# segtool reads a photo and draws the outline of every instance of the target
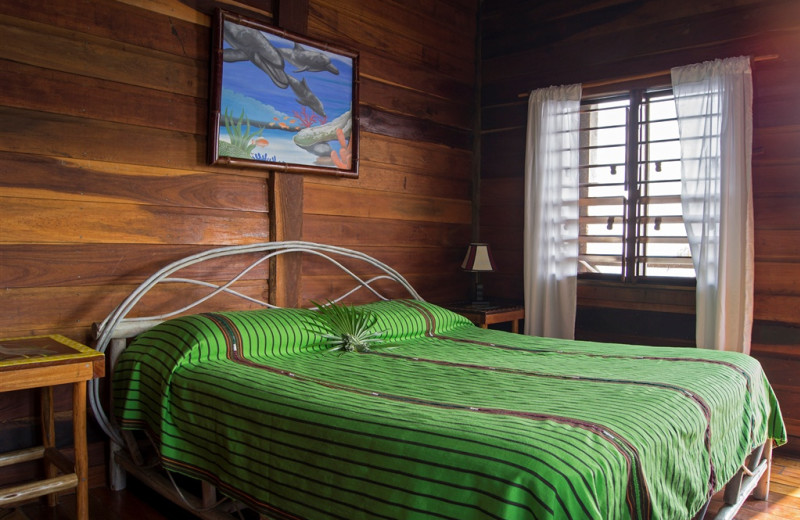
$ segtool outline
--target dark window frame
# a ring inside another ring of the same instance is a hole
[[[642,134],[648,128],[647,124],[642,125],[642,121],[653,122],[648,115],[642,117],[641,109],[649,110],[650,99],[671,95],[672,89],[668,86],[655,86],[645,88],[639,87],[608,95],[597,95],[582,99],[582,114],[588,105],[627,100],[628,108],[625,126],[625,175],[624,184],[627,195],[624,199],[623,225],[621,261],[621,274],[607,273],[579,272],[579,279],[592,280],[615,281],[626,285],[631,284],[690,286],[696,285],[696,276],[664,276],[641,274],[644,270],[642,263],[648,257],[640,253],[647,250],[648,239],[647,231],[640,231],[642,223],[646,226],[647,221],[646,208],[650,206],[646,194],[641,193],[640,188],[649,186],[653,181],[648,178],[642,179],[641,167],[647,168],[651,162],[649,157],[642,157],[643,143],[658,141]],[[585,218],[583,207],[590,207],[584,194],[584,186],[588,186],[588,169],[599,165],[585,165],[586,153],[593,143],[587,143],[584,139],[584,122],[582,118],[581,131],[581,219]],[[585,224],[581,221],[581,237],[587,236],[583,233]],[[581,257],[589,257],[581,246]]]

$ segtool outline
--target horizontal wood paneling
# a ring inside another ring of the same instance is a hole
[[[487,197],[481,207],[482,227],[492,227],[512,229],[519,233],[523,232],[524,216],[524,206],[514,203],[507,205],[497,204]]]
[[[756,263],[755,276],[755,287],[757,293],[761,293],[777,295],[787,295],[800,296],[800,262],[789,262],[785,263],[777,262],[762,262]]]
[[[55,204],[49,200],[10,198],[0,203],[0,217],[6,224],[0,231],[0,242],[15,243],[62,242],[89,243],[138,243],[193,244],[198,243],[229,244],[267,241],[269,235],[265,229],[267,218],[265,213],[250,214],[217,210],[160,206],[150,206],[65,201]]]
[[[458,200],[410,195],[400,197],[392,193],[357,189],[346,186],[324,186],[309,183],[305,191],[306,213],[326,215],[364,217],[393,220],[408,220],[434,222],[471,224],[471,203],[467,200]]]
[[[755,194],[753,199],[754,209],[754,213],[758,215],[755,221],[755,230],[768,229],[778,230],[783,229],[792,230],[797,228],[798,217],[800,217],[800,205],[797,204],[798,196],[789,192],[776,195],[762,195],[759,193]]]
[[[93,323],[102,321],[112,309],[132,292],[136,285],[114,285],[30,288],[8,290],[0,293],[0,305],[5,311],[0,318],[0,325],[8,336],[21,336],[35,334],[45,334],[54,329],[73,339],[88,344],[86,337]],[[131,317],[157,314],[160,309],[178,309],[192,298],[199,298],[208,294],[212,290],[194,285],[187,285],[178,289],[171,287],[157,288],[138,304]],[[222,294],[194,308],[192,312],[205,312],[221,310],[258,308],[255,304],[249,303],[230,295]],[[237,283],[236,290],[251,297],[266,301],[267,295],[264,280],[245,280]],[[74,333],[79,329],[83,331],[83,336]]]
[[[396,86],[404,90],[435,93],[434,95],[444,100],[451,101],[468,98],[473,92],[473,83],[465,82],[444,74],[434,68],[419,66],[413,63],[400,61],[391,53],[383,54],[379,51],[372,51],[371,49],[361,48],[359,58],[361,74],[363,78],[389,85]]]
[[[175,261],[207,250],[213,244],[195,245],[110,243],[92,244],[62,244],[28,244],[0,245],[0,263],[3,267],[2,285],[6,289],[54,287],[65,286],[97,286],[116,283],[129,284],[140,282],[163,267]],[[206,262],[185,268],[178,273],[183,278],[199,278],[206,276],[219,280],[231,279],[257,260],[254,255],[236,255]],[[249,271],[242,279],[266,279],[269,273],[265,263]],[[113,269],[108,269],[107,265],[114,265]]]
[[[800,141],[800,124],[788,125],[790,126],[769,127],[761,128],[753,134],[754,162],[754,167],[764,164],[768,165],[770,162],[783,161],[791,161],[800,159],[800,150],[795,144]]]
[[[391,245],[380,244],[362,246],[358,250],[390,266],[403,262],[409,269],[405,272],[400,274],[404,276],[427,272],[430,263],[439,264],[452,263],[463,259],[461,248],[441,247],[436,244],[415,248],[411,251],[403,244]],[[303,276],[323,276],[328,275],[328,261],[316,256],[310,255],[303,260]],[[353,271],[363,271],[364,275],[376,275],[382,273],[378,268],[353,259],[341,258],[340,262]]]
[[[210,43],[208,27],[210,22],[208,16],[180,3],[138,0],[127,2],[65,2],[53,10],[53,2],[46,0],[6,0],[3,13],[50,26],[49,30],[57,28],[95,36],[140,47],[200,60],[206,60]],[[269,5],[269,0],[260,3]]]
[[[773,321],[787,324],[796,325],[798,321],[797,310],[800,306],[800,295],[778,295],[760,292],[757,289],[754,298],[754,319],[758,320]],[[800,343],[796,347],[800,349]]]
[[[439,223],[412,221],[379,220],[367,218],[363,219],[347,216],[306,215],[304,219],[304,231],[307,236],[324,237],[328,242],[351,248],[400,245],[409,248],[435,245],[439,247],[459,247],[462,251],[462,256],[456,264],[447,268],[457,267],[463,259],[463,254],[466,250],[464,235],[469,236],[469,224]]]
[[[206,148],[205,137],[194,134],[88,119],[67,115],[2,107],[0,111],[0,150],[60,157],[90,159],[105,162],[185,169],[196,169],[219,172],[223,168],[211,168],[204,166]]]
[[[59,112],[66,115],[197,134],[204,134],[206,127],[207,103],[205,99],[159,91],[144,87],[123,84],[115,81],[77,76],[71,73],[61,72],[4,60],[3,65],[6,69],[4,88],[0,93],[0,102],[6,106],[44,111],[52,110],[55,103]]]
[[[144,47],[134,48],[116,40],[54,27],[46,24],[8,16],[0,15],[1,38],[8,44],[3,45],[0,57],[46,69],[58,70],[95,78],[115,81],[130,85],[197,97],[204,97],[208,89],[208,74],[204,62]],[[143,69],[149,73],[142,74]]]
[[[770,164],[755,164],[754,169],[757,175],[754,176],[754,184],[753,188],[761,197],[791,194],[800,194],[800,179],[796,172],[798,166],[795,162],[787,160],[782,162],[774,162]]]
[[[781,230],[761,229],[754,235],[756,260],[766,261],[770,260],[785,261],[791,262],[800,257],[800,230],[796,229],[792,230]]]
[[[460,2],[445,16],[420,16],[418,11],[411,6],[402,3],[386,2],[370,5],[352,1],[321,0],[310,3],[309,32],[327,36],[331,39],[342,39],[351,46],[366,47],[381,54],[395,56],[400,61],[435,70],[439,74],[456,78],[466,84],[472,84],[474,72],[474,39],[475,30],[474,5],[470,2]],[[436,2],[438,8],[445,8],[444,2]]]
[[[455,272],[451,274],[411,274],[405,277],[411,285],[429,301],[436,303],[441,303],[457,301],[465,297],[466,292],[460,289],[470,281],[461,273]],[[319,295],[337,295],[342,294],[354,287],[354,283],[348,278],[339,276],[329,277],[309,277],[304,280],[301,298],[301,305],[312,300],[319,301]],[[381,282],[375,287],[388,298],[409,298],[408,293],[399,286],[385,282]],[[347,300],[354,303],[374,301],[375,297],[362,289]]]
[[[794,0],[770,0],[738,5],[734,1],[719,2],[713,11],[698,12],[693,6],[682,12],[655,8],[659,2],[631,2],[629,11],[620,17],[587,19],[589,26],[558,41],[526,46],[523,41],[516,46],[512,33],[497,34],[497,39],[505,39],[506,47],[497,50],[488,42],[484,49],[484,78],[489,79],[484,85],[485,95],[511,101],[517,93],[555,83],[583,82],[628,74],[641,67],[649,67],[651,72],[715,57],[745,54],[774,54],[791,48],[792,42],[797,43],[796,24],[800,8]],[[583,17],[581,10],[565,8],[561,13],[562,23]],[[536,67],[520,67],[521,63],[536,63]],[[536,17],[536,6],[527,10]],[[527,33],[534,33],[535,29],[528,26]],[[527,84],[522,90],[513,88]]]
[[[431,142],[455,148],[469,149],[472,138],[468,130],[458,129],[428,121],[420,120],[415,117],[394,113],[376,110],[368,106],[363,106],[360,115],[362,128],[367,131],[414,141]]]
[[[467,292],[469,280],[457,269],[470,238],[472,137],[474,110],[472,105],[475,67],[476,2],[469,0],[426,2],[382,2],[371,4],[353,0],[312,0],[309,5],[308,35],[359,50],[362,80],[360,95],[360,158],[358,179],[339,179],[307,176],[304,180],[303,237],[307,240],[332,243],[382,254],[391,247],[390,265],[410,279],[426,299],[459,299]],[[320,288],[347,282],[330,272],[303,273],[303,295],[310,295]],[[418,262],[419,255],[435,247],[445,252],[428,256],[429,262]]]
[[[578,292],[581,305],[587,307],[595,306],[622,309],[631,309],[660,312],[694,314],[695,308],[695,292],[693,288],[662,286],[634,286],[609,283],[596,283],[587,281],[579,284]]]
[[[463,129],[469,128],[472,112],[463,110],[463,101],[457,99],[434,97],[428,93],[366,78],[361,81],[360,90],[361,99],[372,106],[387,112],[398,112],[407,113],[416,118],[436,121],[441,124]]]
[[[373,163],[362,158],[360,161],[361,165],[361,173],[359,177],[359,188],[366,190],[386,191],[398,194],[417,195],[426,195],[432,197],[464,200],[469,198],[471,183],[463,178],[453,178],[431,175],[429,170],[416,171],[411,168],[382,163]],[[323,176],[308,178],[307,183],[312,184],[337,186],[341,184],[338,180]]]
[[[509,177],[523,177],[525,156],[524,155],[526,131],[524,127],[519,127],[511,130],[501,130],[484,133],[481,137],[482,147],[487,153],[481,153],[481,179],[487,179],[486,183],[482,182],[480,186],[491,186],[491,179],[499,179]]]
[[[393,169],[399,173],[405,171],[432,177],[463,182],[470,182],[469,176],[464,173],[469,171],[471,158],[471,153],[467,150],[449,147],[427,141],[407,140],[369,132],[364,132],[361,137],[361,160],[365,161],[365,167],[372,163]],[[309,182],[320,182],[316,177],[309,177]],[[360,175],[358,183],[365,177],[369,175],[368,167],[365,176]],[[354,180],[348,184],[357,184]]]
[[[267,187],[264,178],[230,175],[220,175],[205,171],[179,170],[174,168],[152,167],[78,159],[67,159],[37,155],[0,152],[0,186],[5,197],[11,197],[90,202],[109,202],[130,204],[235,210],[245,212],[264,212],[267,207]]]

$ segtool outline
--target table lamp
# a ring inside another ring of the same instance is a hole
[[[490,303],[484,300],[483,291],[483,286],[480,280],[480,273],[494,271],[495,267],[488,243],[471,243],[468,248],[467,253],[461,265],[462,270],[475,273],[472,304],[480,305]]]

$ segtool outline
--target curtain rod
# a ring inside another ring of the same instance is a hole
[[[583,83],[582,88],[588,89],[610,85],[651,78],[668,75],[672,72],[669,70],[663,70],[661,71],[628,76],[620,78],[605,80],[601,80]],[[774,60],[779,58],[779,54],[772,54],[768,55],[765,55],[753,57],[751,61],[756,62]],[[531,91],[518,94],[519,99],[529,96]]]

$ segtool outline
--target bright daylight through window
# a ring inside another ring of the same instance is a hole
[[[580,244],[579,271],[581,277],[616,279],[632,282],[668,277],[672,279],[693,279],[695,275],[681,210],[680,149],[675,104],[670,90],[639,91],[620,96],[583,101],[581,111]]]

